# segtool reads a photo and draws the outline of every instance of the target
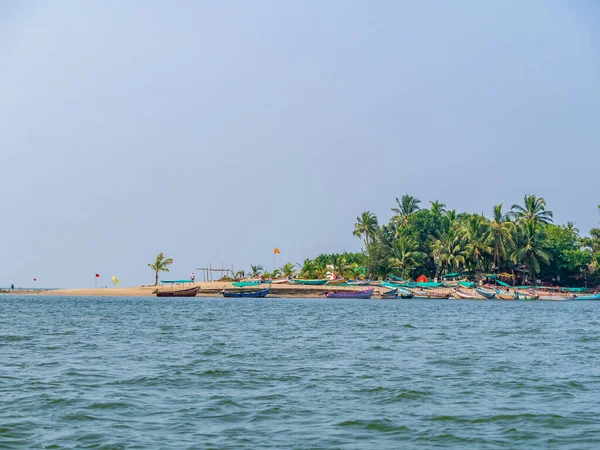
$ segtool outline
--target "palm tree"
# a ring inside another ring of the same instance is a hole
[[[525,195],[524,200],[524,206],[516,205],[516,204],[511,207],[511,215],[519,222],[527,221],[536,224],[546,224],[552,222],[553,215],[552,211],[546,211],[546,202],[544,198],[539,198],[532,194],[533,195]]]
[[[290,263],[292,262],[287,262],[280,270],[282,274],[285,278],[289,278],[293,276],[296,272],[294,268],[295,264]]]
[[[169,272],[168,266],[173,263],[173,258],[165,258],[162,252],[158,254],[154,263],[149,263],[148,265],[155,273],[155,287],[158,284],[159,272]]]
[[[398,208],[393,208],[391,209],[398,217],[404,226],[407,222],[409,217],[420,210],[419,206],[420,200],[416,199],[416,198],[409,195],[403,195],[400,201],[397,197],[396,200]]]
[[[489,253],[491,249],[489,244],[486,241],[486,233],[488,228],[488,224],[483,216],[477,215],[472,215],[463,223],[462,230],[462,235],[466,245],[465,250],[466,255],[471,257],[474,263],[475,270],[480,269],[483,255]]]
[[[514,245],[514,236],[516,232],[516,227],[514,223],[509,220],[507,216],[502,213],[502,203],[494,207],[493,219],[489,225],[486,241],[487,245],[492,246],[493,263],[499,271],[502,262],[502,258],[506,258],[507,248]]]
[[[569,221],[565,227],[571,234],[574,237],[579,237],[579,229],[576,227],[574,222]]]
[[[510,256],[514,264],[521,263],[525,264],[525,269],[529,271],[530,278],[532,278],[534,272],[540,272],[540,262],[549,263],[551,259],[550,254],[546,252],[542,246],[543,236],[534,222],[523,222],[519,225],[518,232],[518,239],[516,247]]]
[[[392,252],[392,256],[389,260],[391,267],[401,269],[401,277],[405,279],[405,274],[407,270],[412,270],[417,264],[421,264],[425,257],[425,253],[418,251],[418,245],[413,239],[403,236],[394,242]]]
[[[353,233],[354,236],[361,237],[364,233],[365,239],[365,246],[369,246],[369,236],[376,232],[378,228],[378,222],[377,218],[374,214],[369,211],[364,211],[357,219]]]
[[[445,210],[446,204],[443,203],[438,200],[434,201],[430,201],[431,206],[430,210],[433,215],[437,217],[441,216],[446,210],[446,208]]]
[[[245,271],[241,270],[236,272],[235,273],[233,279],[236,280],[242,279],[245,275]]]
[[[312,278],[315,269],[315,265],[314,261],[308,258],[306,258],[301,265],[299,263],[300,269],[300,276],[303,278]]]
[[[447,269],[457,271],[459,270],[460,266],[465,264],[465,249],[461,241],[460,235],[457,233],[456,228],[450,221],[443,221],[442,223],[444,226],[444,222],[451,223],[450,227],[440,233],[440,238],[435,241],[433,245],[433,256],[436,261],[436,266],[439,265],[442,270]]]
[[[345,278],[347,275],[349,266],[346,257],[343,255],[335,254],[330,256],[328,263],[332,267],[332,272],[338,277]]]
[[[251,277],[255,278],[260,276],[264,269],[263,268],[261,265],[251,265]]]

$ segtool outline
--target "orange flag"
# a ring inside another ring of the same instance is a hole
[[[274,250],[274,254],[280,254],[280,252],[279,248],[275,247]]]

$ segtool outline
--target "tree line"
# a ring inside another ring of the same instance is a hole
[[[357,219],[352,233],[364,241],[364,263],[371,278],[383,278],[393,273],[403,278],[409,278],[418,273],[434,278],[450,272],[460,272],[476,277],[486,273],[510,273],[522,282],[542,281],[578,284],[600,281],[600,228],[592,228],[588,237],[580,237],[579,231],[572,222],[562,225],[553,224],[553,212],[548,210],[545,199],[534,195],[525,195],[522,205],[516,204],[504,213],[502,204],[493,207],[491,217],[446,209],[446,205],[438,200],[431,202],[429,208],[422,208],[420,200],[406,194],[400,199],[396,198],[397,205],[391,208],[393,215],[387,224],[380,224],[377,217],[369,211],[363,212]]]

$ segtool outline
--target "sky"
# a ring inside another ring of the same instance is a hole
[[[396,197],[412,194],[425,206],[437,198],[453,209],[491,215],[493,205],[520,203],[527,192],[544,197],[558,224],[573,220],[584,234],[599,223],[600,179],[600,7],[592,0],[470,1],[251,1],[97,1],[83,2],[12,1],[0,3],[0,182],[1,232],[0,285],[30,286],[35,276],[39,287],[93,287],[95,273],[101,274],[100,285],[108,285],[113,274],[128,286],[153,283],[153,274],[147,266],[160,251],[175,260],[165,279],[187,278],[196,267],[222,266],[248,270],[251,263],[273,269],[273,247],[280,247],[276,266],[325,253],[361,250],[361,241],[351,235],[358,215],[368,209],[387,223]]]

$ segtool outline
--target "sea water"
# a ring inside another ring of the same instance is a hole
[[[0,448],[301,448],[530,449],[535,448],[600,449],[600,302],[545,302],[432,300],[216,299],[98,298],[1,295],[0,300]]]

